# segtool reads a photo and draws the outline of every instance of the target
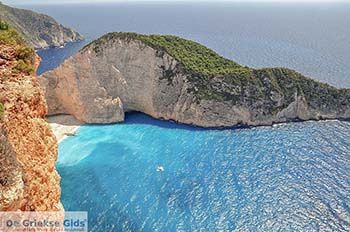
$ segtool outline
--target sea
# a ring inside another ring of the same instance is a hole
[[[110,231],[267,231],[350,231],[350,122],[336,120],[332,121],[293,123],[264,127],[232,129],[204,129],[154,119],[146,115],[134,112],[127,114],[124,123],[108,125],[87,125],[80,127],[76,136],[65,139],[59,145],[58,171],[62,178],[62,202],[66,211],[89,211],[89,231],[105,232]],[[53,69],[87,43],[108,32],[117,31],[126,31],[150,34],[172,34],[199,42],[211,48],[221,55],[244,65],[255,67],[288,67],[320,81],[342,88],[350,87],[350,3],[233,3],[216,1],[198,2],[147,2],[120,3],[21,5],[23,7],[51,15],[61,23],[75,29],[85,36],[86,41],[68,44],[65,48],[55,48],[37,51],[43,60],[38,73]]]

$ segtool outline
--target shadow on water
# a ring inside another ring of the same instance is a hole
[[[242,129],[246,129],[251,128],[251,127],[243,125],[233,126],[235,127],[219,128],[221,127],[213,128],[215,127],[209,128],[205,128],[193,125],[188,125],[173,121],[170,120],[156,119],[150,116],[140,112],[128,112],[125,116],[125,121],[123,124],[131,125],[135,125],[139,124],[144,125],[150,125],[159,127],[167,129],[179,129],[193,131],[200,131],[219,130],[223,130]]]
[[[346,122],[350,123],[350,119],[341,119],[343,118],[335,119],[320,118],[319,120],[313,119],[308,120],[294,119],[289,120],[291,121],[278,123],[273,123],[273,125],[264,125],[252,126],[241,124],[229,127],[202,127],[194,125],[185,124],[171,120],[160,119],[154,118],[142,112],[135,111],[133,112],[129,112],[125,114],[125,121],[122,123],[131,125],[135,124],[147,125],[151,125],[167,129],[180,129],[192,131],[218,131],[233,130],[237,130],[259,128],[270,128],[275,127],[281,125],[295,125],[303,127],[304,123],[322,123],[331,121]]]

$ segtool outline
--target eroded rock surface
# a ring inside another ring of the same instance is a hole
[[[47,112],[47,107],[42,90],[40,88],[37,76],[24,71],[18,66],[19,60],[19,51],[24,51],[18,47],[21,46],[26,47],[22,44],[10,45],[3,41],[0,41],[0,55],[2,62],[0,65],[0,102],[3,108],[0,117],[0,211],[14,211],[18,210],[29,211],[51,211],[62,210],[62,206],[60,202],[60,178],[55,168],[57,156],[57,141],[48,124],[44,118]],[[35,70],[39,63],[39,58],[36,56],[25,59],[27,66],[33,65]],[[32,58],[34,63],[31,63]]]
[[[0,211],[8,211],[15,210],[21,207],[22,202],[23,198],[24,189],[24,185],[22,177],[23,176],[22,169],[16,158],[16,154],[8,140],[7,136],[2,129],[0,132]]]

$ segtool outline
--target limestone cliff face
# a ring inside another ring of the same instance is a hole
[[[56,20],[49,16],[44,14],[40,14],[29,10],[20,9],[11,7],[0,3],[0,19],[6,21],[14,28],[21,33],[23,37],[30,46],[36,48],[45,48],[50,47],[61,46],[69,42],[72,42],[82,40],[83,38],[79,33],[58,23]]]
[[[62,206],[60,202],[60,178],[55,168],[55,164],[57,157],[57,141],[48,124],[44,119],[47,112],[47,107],[45,99],[36,76],[21,70],[18,59],[19,55],[19,43],[15,46],[7,44],[4,41],[0,41],[0,102],[4,109],[0,116],[0,211],[14,211],[18,210],[31,211],[51,211],[62,210]],[[39,57],[34,57],[34,68],[38,66]],[[33,65],[28,62],[27,65]]]
[[[78,119],[87,123],[107,123],[120,122],[124,120],[124,112],[133,111],[143,112],[153,117],[206,127],[225,127],[237,125],[268,125],[279,122],[286,122],[296,120],[350,118],[350,90],[339,90],[327,85],[312,80],[290,70],[284,69],[267,69],[257,70],[245,68],[247,78],[237,83],[239,76],[225,75],[207,75],[188,69],[183,62],[171,55],[166,48],[150,44],[134,36],[130,37],[118,35],[108,35],[86,47],[55,70],[43,74],[40,80],[44,90],[49,108],[49,114],[57,114],[64,113],[73,115]],[[175,42],[182,40],[176,37]]]
[[[21,203],[23,198],[24,192],[24,185],[22,177],[23,173],[20,165],[16,158],[16,154],[13,149],[8,139],[7,135],[2,129],[0,132],[0,211],[8,211],[15,210],[21,207]]]

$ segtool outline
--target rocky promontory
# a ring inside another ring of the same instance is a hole
[[[33,47],[37,49],[51,47],[62,46],[69,42],[73,42],[78,41],[84,38],[77,32],[60,24],[54,19],[47,15],[34,12],[30,10],[21,9],[15,8],[5,5],[0,2],[0,21],[5,21],[18,31],[25,40],[29,46]]]
[[[28,47],[18,33],[14,30],[7,27],[0,28],[0,211],[59,211],[63,209],[60,200],[60,178],[56,170],[55,165],[57,158],[57,141],[45,119],[47,112],[47,105],[37,77],[35,72],[40,60],[32,48]]]
[[[143,112],[153,117],[206,127],[226,127],[238,125],[269,125],[276,123],[304,120],[337,119],[350,119],[350,89],[338,89],[327,84],[321,83],[292,70],[281,68],[254,69],[240,65],[217,54],[213,51],[197,43],[174,36],[146,35],[131,33],[110,33],[88,45],[77,54],[64,62],[61,66],[54,70],[43,74],[40,80],[45,93],[49,109],[49,114],[69,114],[86,123],[111,123],[124,121],[124,112],[136,111]]]

